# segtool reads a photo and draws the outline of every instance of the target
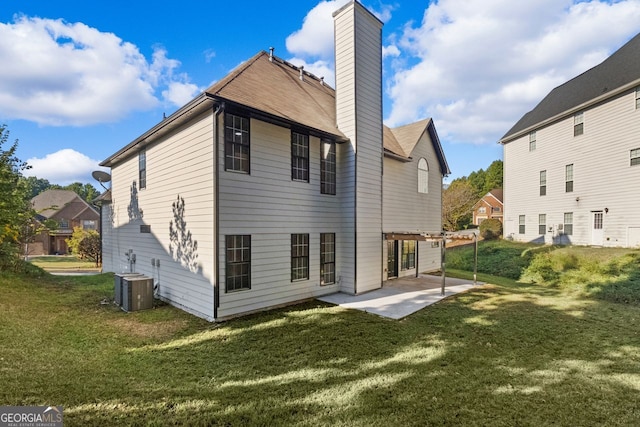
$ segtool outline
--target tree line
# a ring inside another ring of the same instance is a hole
[[[48,180],[35,177],[25,177],[24,172],[31,168],[27,163],[19,159],[16,155],[19,140],[9,143],[10,132],[5,125],[0,125],[0,271],[9,270],[19,272],[29,270],[25,263],[21,262],[20,256],[22,247],[39,232],[47,228],[56,227],[48,221],[41,222],[36,220],[38,213],[33,208],[31,199],[42,192],[49,189],[61,189],[74,191],[82,198],[90,204],[100,193],[90,184],[82,184],[78,182],[65,186],[51,184]],[[78,242],[79,247],[84,247]]]
[[[467,176],[457,178],[450,183],[448,187],[443,190],[442,215],[443,228],[448,231],[454,231],[468,228],[472,222],[472,208],[485,194],[494,189],[503,187],[503,164],[502,160],[495,160],[486,170],[480,169],[471,173]]]

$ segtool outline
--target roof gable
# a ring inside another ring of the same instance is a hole
[[[64,214],[66,218],[71,219],[86,211],[86,209],[90,209],[93,213],[97,215],[91,206],[73,191],[67,190],[50,189],[39,194],[31,200],[33,208],[39,215],[45,218],[51,218]]]
[[[564,113],[571,114],[571,110],[608,95],[612,96],[616,94],[615,90],[631,84],[640,79],[640,34],[638,34],[610,56],[605,61],[552,90],[535,108],[526,114],[501,138],[500,142],[505,143],[519,136],[522,132],[527,131],[539,124]]]
[[[337,129],[335,113],[335,90],[315,76],[279,58],[262,51],[241,65],[224,78],[210,87],[205,92],[214,97],[230,101],[314,129],[345,139],[344,135]]]

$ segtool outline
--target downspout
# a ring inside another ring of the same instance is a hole
[[[218,311],[220,295],[219,287],[220,273],[219,275],[220,268],[219,261],[220,257],[219,250],[220,245],[219,244],[219,132],[218,119],[224,108],[224,103],[218,105],[214,113],[214,151],[215,149],[214,159],[215,163],[214,168],[214,221],[214,267],[214,321],[216,321],[218,317]]]

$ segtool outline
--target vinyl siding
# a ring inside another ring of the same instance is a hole
[[[360,293],[380,287],[382,282],[382,270],[383,257],[381,244],[382,234],[382,101],[381,76],[381,24],[358,3],[351,3],[336,16],[336,102],[338,127],[350,140],[355,157],[355,270],[354,293]]]
[[[384,157],[383,201],[383,232],[438,232],[442,230],[441,221],[442,175],[435,150],[427,132],[425,131],[411,154],[413,160],[407,163]],[[431,248],[431,242],[420,242],[417,255],[419,272],[434,271],[440,268],[440,248]],[[418,193],[418,161],[422,158],[426,159],[429,169],[428,176],[428,193]],[[415,269],[398,271],[398,277],[415,275]],[[386,242],[385,244],[385,261],[386,259]],[[387,273],[385,264],[385,279]]]
[[[220,300],[219,317],[225,318],[260,310],[338,291],[338,284],[320,286],[320,233],[336,233],[336,281],[342,275],[343,257],[347,252],[343,243],[348,240],[342,229],[342,211],[339,184],[335,195],[320,194],[320,138],[309,137],[309,182],[291,181],[291,129],[251,119],[251,173],[247,174],[224,171],[224,149],[221,118],[220,125],[219,231]],[[225,235],[251,235],[251,289],[225,292]],[[291,234],[308,233],[310,242],[309,253],[309,279],[291,282]],[[340,149],[337,149],[337,160],[340,167]]]
[[[504,178],[505,235],[521,241],[552,242],[586,245],[592,244],[592,212],[608,210],[603,219],[604,246],[627,246],[637,244],[633,239],[634,229],[640,226],[640,212],[637,200],[640,188],[640,166],[630,166],[629,151],[640,146],[640,111],[635,109],[634,89],[584,111],[584,135],[573,137],[573,115],[536,131],[537,145],[535,152],[528,152],[528,134],[503,146],[505,163]],[[573,212],[573,235],[556,237],[553,233],[538,234],[538,214],[546,214],[547,227],[563,223],[564,212]],[[574,192],[565,193],[565,168],[566,164],[573,164]],[[547,171],[547,196],[539,196],[539,173],[542,169]],[[526,235],[518,234],[518,215],[526,215]]]
[[[111,246],[110,271],[125,272],[131,270],[125,254],[131,248],[136,255],[135,271],[153,277],[161,298],[192,313],[213,321],[214,247],[213,240],[214,224],[213,115],[209,112],[192,120],[189,125],[179,129],[168,136],[146,148],[147,173],[145,189],[138,189],[138,155],[133,156],[112,168],[112,229],[104,242],[105,246]],[[184,230],[183,238],[172,239],[170,235],[170,223],[177,227],[182,223]],[[184,201],[184,216],[180,218],[171,206],[180,196]],[[149,225],[152,233],[140,233],[140,225]],[[151,259],[160,259],[160,268],[151,265]],[[135,182],[137,192],[132,190]],[[189,232],[192,240],[187,238]]]

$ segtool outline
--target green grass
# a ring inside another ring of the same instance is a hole
[[[445,300],[399,322],[315,302],[213,325],[166,305],[147,311],[128,314],[100,301],[112,298],[112,276],[28,279],[0,272],[0,405],[64,405],[65,425],[329,425],[333,426],[478,425],[504,426],[523,425],[640,425],[640,362],[639,307],[586,298],[556,289],[481,274],[479,279],[493,284]]]
[[[98,270],[93,261],[82,260],[75,256],[69,255],[63,255],[59,256],[46,256],[30,257],[28,261],[39,267],[48,271],[65,270]]]
[[[525,283],[535,283],[556,288],[579,297],[597,298],[614,302],[640,305],[640,249],[599,248],[572,246],[544,246],[504,241],[479,242],[478,255],[478,271],[485,273],[516,279]],[[473,248],[468,246],[447,250],[447,269],[473,271]]]

